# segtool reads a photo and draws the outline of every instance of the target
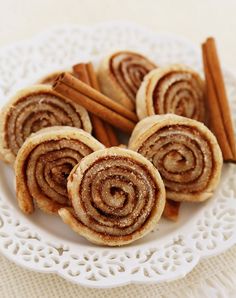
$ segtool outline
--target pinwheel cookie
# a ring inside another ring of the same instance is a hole
[[[5,162],[13,163],[18,151],[28,136],[33,133],[45,127],[60,125],[72,126],[83,129],[91,134],[92,126],[87,111],[79,105],[69,100],[62,97],[52,90],[51,86],[41,85],[36,85],[32,87],[26,88],[18,92],[3,108],[1,112],[0,123],[0,151],[1,157]]]
[[[45,212],[50,213],[56,213],[59,208],[70,205],[67,193],[67,178],[74,166],[79,163],[83,157],[95,151],[105,147],[88,133],[78,128],[63,126],[50,127],[45,128],[30,136],[24,143],[18,153],[15,163],[16,185],[16,189],[19,206],[24,213],[29,214],[34,211],[34,203]]]
[[[137,53],[129,51],[120,51],[114,53],[103,60],[100,66],[98,73],[98,77],[100,84],[102,90],[104,94],[118,102],[123,105],[129,109],[134,110],[135,108],[135,100],[137,91],[143,79],[143,77],[153,69],[156,68],[155,64],[145,57]]]
[[[140,119],[156,114],[161,114],[172,113],[200,121],[205,122],[206,113],[205,108],[204,88],[204,83],[197,72],[186,66],[182,65],[173,65],[165,67],[159,68],[152,71],[147,75],[145,77],[137,93],[136,104],[136,111],[139,118]]]
[[[69,225],[74,231],[83,236],[92,242],[98,244],[112,246],[120,246],[131,242],[144,236],[154,228],[160,218],[164,208],[165,202],[165,190],[163,182],[156,168],[145,158],[139,154],[130,150],[114,147],[108,149],[100,150],[89,155],[82,159],[81,163],[73,169],[68,179],[68,191],[72,204],[73,208],[63,208],[59,210],[59,214],[65,223]]]
[[[156,115],[145,118],[137,124],[131,136],[129,143],[129,148],[136,151],[144,156],[153,163],[160,173],[165,185],[167,194],[167,198],[177,201],[189,201],[198,202],[206,200],[212,195],[218,184],[220,178],[222,165],[222,156],[220,148],[215,137],[207,127],[201,122],[172,114]]]

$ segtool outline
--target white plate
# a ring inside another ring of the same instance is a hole
[[[140,240],[126,247],[114,248],[98,247],[89,243],[81,237],[74,233],[55,216],[48,216],[37,210],[33,215],[26,217],[18,210],[15,196],[13,171],[6,165],[0,162],[0,250],[6,257],[20,265],[36,271],[57,273],[68,280],[82,285],[94,287],[111,287],[127,284],[132,282],[145,283],[167,281],[182,277],[194,268],[201,258],[219,253],[236,243],[236,173],[234,165],[224,165],[222,177],[219,187],[212,198],[203,204],[183,204],[181,210],[179,221],[174,223],[162,219],[156,230]],[[91,60],[96,63],[109,52],[116,49],[127,49],[139,51],[151,58],[159,65],[170,63],[185,63],[202,72],[200,50],[181,38],[168,34],[157,35],[135,25],[127,23],[107,23],[92,27],[70,26],[65,26],[53,29],[29,41],[22,42],[0,50],[0,85],[1,105],[5,103],[10,94],[21,87],[25,86],[51,71],[67,68],[76,62]],[[236,123],[236,80],[229,71],[225,71],[226,83],[234,117]]]

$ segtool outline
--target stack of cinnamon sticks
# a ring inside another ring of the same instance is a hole
[[[110,147],[119,145],[119,141],[118,140],[115,132],[111,125],[101,120],[100,118],[93,114],[90,114],[90,118],[92,123],[93,129],[93,133],[96,138],[97,139],[107,147]],[[90,86],[99,91],[100,91],[99,85],[97,79],[92,63],[81,63],[73,66],[73,72],[76,77],[86,84]]]
[[[85,108],[92,114],[96,116],[97,115],[108,123],[117,128],[127,133],[131,133],[133,130],[138,119],[135,113],[129,110],[120,104],[114,101],[95,89],[93,88],[98,88],[98,85],[92,73],[91,66],[79,66],[79,72],[78,69],[78,65],[76,68],[81,77],[81,69],[83,68],[87,69],[83,73],[82,77],[84,82],[89,83],[87,84],[83,83],[82,81],[71,74],[66,72],[61,74],[56,80],[52,88],[61,95],[74,101],[81,105]],[[94,87],[89,86],[90,84]]]
[[[225,87],[221,68],[217,52],[216,45],[214,38],[208,38],[202,45],[202,50],[204,69],[206,81],[206,92],[207,106],[209,113],[209,126],[212,131],[215,135],[221,148],[223,156],[225,162],[236,162],[236,145],[233,127],[230,110],[229,106]]]

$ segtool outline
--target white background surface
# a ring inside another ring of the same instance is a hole
[[[35,34],[52,26],[65,23],[92,24],[99,22],[113,20],[126,20],[133,21],[141,25],[144,25],[157,32],[171,32],[186,37],[200,47],[200,43],[210,34],[216,38],[222,62],[236,72],[236,0],[180,0],[176,1],[164,0],[73,0],[0,0],[0,47],[16,41],[32,37]],[[29,272],[19,268],[0,257],[0,297],[40,297],[45,297],[46,293],[51,297],[68,297],[69,291],[69,284],[61,280],[57,277],[43,277],[39,274]],[[73,295],[81,297],[89,297],[89,291],[84,291],[80,286],[77,293],[73,284]],[[157,293],[150,287],[150,291],[146,289],[144,293],[150,293],[149,297],[157,297]],[[37,296],[31,286],[40,289],[41,281],[44,288],[42,291],[37,291]],[[58,287],[58,291],[49,289],[54,285]],[[142,291],[137,291],[137,296],[141,295]],[[109,296],[112,297],[112,291],[109,291]],[[198,282],[196,274],[194,282]],[[20,284],[16,284],[19,276]],[[117,297],[119,291],[115,291]],[[125,292],[122,290],[123,298]],[[47,284],[49,291],[46,291]],[[129,293],[127,288],[127,298]]]
[[[225,64],[236,69],[236,0],[180,0],[176,1],[172,0],[0,0],[0,45],[4,45],[19,40],[31,37],[36,33],[46,29],[50,26],[66,23],[90,24],[103,21],[112,20],[128,20],[136,22],[141,25],[145,25],[157,32],[172,32],[187,37],[198,45],[207,36],[212,35],[216,37],[218,42],[222,60]]]

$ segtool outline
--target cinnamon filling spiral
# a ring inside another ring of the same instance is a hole
[[[95,150],[102,149],[103,145],[98,142],[91,136],[87,133],[79,129],[70,127],[49,127],[41,130],[27,139],[21,148],[17,156],[15,164],[17,195],[21,209],[26,213],[30,213],[33,211],[32,200],[34,200],[40,208],[47,212],[52,213],[56,212],[61,207],[71,205],[68,199],[67,186],[67,179],[74,166],[80,162],[83,157],[91,153]]]
[[[202,90],[193,76],[190,74],[182,72],[172,72],[161,79],[156,86],[153,93],[153,103],[156,115],[157,114],[174,113],[178,115],[198,120],[203,121],[204,117],[202,98],[203,96]]]
[[[146,74],[156,67],[156,66],[143,56],[136,53],[128,52],[123,52],[119,52],[113,55],[110,60],[110,70],[116,80],[128,97],[134,101],[136,96],[137,91],[140,86],[143,79]]]
[[[23,91],[25,96],[20,96],[11,104],[6,108],[4,122],[4,149],[9,150],[12,156],[9,161],[12,162],[18,151],[28,136],[32,133],[36,132],[41,129],[46,127],[62,125],[75,127],[83,129],[86,131],[91,132],[91,125],[87,111],[79,105],[64,99],[57,95],[56,93],[52,92],[49,86],[43,86],[39,85],[31,88],[27,91]]]
[[[157,69],[151,72],[145,79],[137,95],[137,112],[140,119],[144,118],[146,116],[156,114],[164,114],[171,113],[204,122],[205,120],[204,88],[203,82],[196,72],[182,65],[171,66]]]
[[[214,161],[212,158],[212,151],[209,142],[202,136],[200,136],[198,130],[182,125],[176,125],[172,126],[168,126],[158,131],[158,133],[151,135],[139,150],[139,152],[153,162],[153,163],[159,170],[164,181],[167,190],[170,190],[178,192],[190,192],[192,193],[204,190],[207,186],[214,170]]]
[[[107,233],[113,236],[128,235],[140,228],[150,215],[152,209],[156,199],[156,192],[158,188],[152,179],[141,165],[130,160],[113,157],[108,159],[100,159],[87,170],[81,182],[79,194],[79,199],[78,203],[80,208],[76,208],[76,212],[84,224],[91,226],[94,231],[101,233]]]
[[[124,242],[130,242],[146,232],[160,217],[164,207],[165,197],[164,187],[159,175],[155,168],[146,160],[140,155],[127,149],[115,148],[110,148],[96,152],[84,158],[79,166],[75,167],[70,176],[68,182],[68,190],[77,219],[83,226],[79,228],[78,232],[86,237],[90,240],[97,243],[108,243],[108,245],[118,245]],[[89,229],[89,233],[82,232]]]
[[[131,139],[130,147],[134,146],[138,152],[150,160],[159,171],[161,175],[165,185],[167,193],[167,198],[179,201],[184,200],[203,200],[207,198],[211,195],[212,190],[218,182],[222,164],[222,158],[220,149],[216,140],[212,133],[202,124],[196,121],[171,114],[163,116],[152,116],[149,125],[154,124],[150,129],[147,126],[146,135],[140,135],[135,137],[136,141]],[[142,138],[142,143],[139,143],[138,138]]]
[[[34,94],[20,100],[17,103],[9,114],[6,124],[6,137],[7,143],[14,153],[16,154],[26,138],[32,133],[37,131],[42,128],[52,126],[61,125],[68,126],[72,126],[83,129],[84,125],[81,119],[74,106],[71,104],[63,102],[61,99],[51,94]]]
[[[68,199],[66,186],[67,184],[67,178],[75,165],[85,156],[94,151],[90,148],[78,140],[73,140],[61,139],[56,141],[51,140],[40,144],[33,149],[28,156],[25,165],[25,173],[28,189],[32,197],[36,197],[40,194],[45,196],[49,199],[58,202],[58,203],[68,205]]]

